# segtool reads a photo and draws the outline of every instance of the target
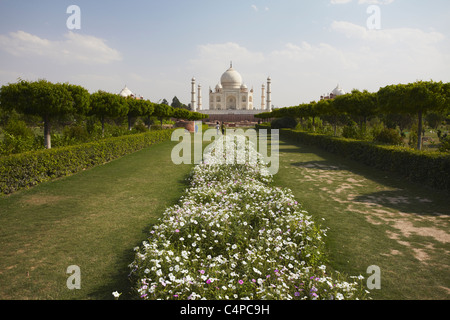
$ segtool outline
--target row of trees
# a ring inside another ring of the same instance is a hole
[[[44,80],[32,81],[19,80],[18,82],[2,86],[0,92],[0,108],[5,112],[15,111],[26,115],[32,115],[41,117],[44,123],[45,148],[51,149],[51,133],[52,123],[68,116],[95,116],[101,121],[103,134],[106,120],[128,117],[128,129],[130,130],[138,117],[149,118],[154,116],[161,120],[161,127],[164,119],[171,118],[190,120],[198,120],[205,119],[206,115],[181,108],[174,108],[163,103],[159,104],[150,102],[149,100],[137,99],[130,97],[126,98],[116,94],[100,91],[91,94],[82,86],[63,83],[54,83]]]
[[[384,115],[392,119],[396,117],[400,118],[404,115],[413,116],[417,118],[418,122],[418,136],[417,149],[421,149],[422,145],[423,119],[428,113],[441,114],[445,116],[450,113],[450,83],[446,83],[430,81],[418,81],[413,83],[405,84],[391,85],[381,88],[378,92],[372,93],[366,90],[360,91],[355,89],[351,93],[339,96],[333,99],[316,101],[295,106],[277,109],[257,115],[258,118],[265,119],[289,117],[296,118],[312,118],[313,127],[317,117],[321,118],[333,125],[336,136],[336,127],[345,117],[349,117],[354,121],[359,124],[360,128],[364,128],[368,120],[375,116]],[[401,128],[401,120],[399,124]]]

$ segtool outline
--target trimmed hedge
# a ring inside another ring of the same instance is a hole
[[[437,152],[423,152],[402,147],[396,146],[381,145],[365,141],[333,137],[325,135],[302,132],[288,129],[280,129],[280,136],[299,142],[320,147],[325,150],[357,161],[376,168],[386,171],[394,172],[414,182],[422,183],[436,189],[450,191],[450,155],[445,153]]]
[[[160,130],[141,134],[122,136],[89,143],[66,147],[22,153],[0,158],[0,194],[9,194],[18,190],[34,186],[42,182],[69,175],[113,160],[123,156],[140,150],[150,146],[155,143],[161,142],[170,139],[173,130]]]

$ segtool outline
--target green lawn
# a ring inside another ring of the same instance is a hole
[[[134,258],[133,248],[139,245],[147,237],[150,225],[167,207],[176,203],[187,186],[185,180],[191,169],[190,165],[175,166],[171,160],[171,150],[176,143],[168,141],[127,156],[112,162],[75,175],[41,185],[0,199],[0,299],[112,299],[112,292],[116,290],[123,293],[122,297],[126,298],[130,284],[127,278],[129,272],[128,265]],[[70,274],[66,274],[66,269],[71,265],[80,266],[81,276],[81,290],[68,290],[66,283]]]
[[[372,290],[371,296],[376,299],[450,299],[450,293],[450,227],[450,206],[449,195],[415,184],[410,183],[393,175],[354,162],[310,146],[297,145],[284,141],[280,143],[280,169],[274,180],[277,185],[290,188],[298,200],[323,226],[329,228],[327,235],[327,248],[330,260],[329,264],[333,269],[352,275],[371,276],[365,272],[370,265],[378,265],[381,270],[381,290]]]

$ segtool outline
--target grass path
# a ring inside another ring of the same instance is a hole
[[[352,275],[371,276],[367,273],[367,266],[376,265],[381,268],[381,290],[372,290],[373,299],[450,299],[450,204],[449,195],[415,184],[408,183],[394,175],[379,171],[310,146],[295,145],[283,140],[280,144],[280,169],[274,180],[277,185],[288,187],[311,214],[324,226],[330,228],[327,238],[331,268]]]
[[[60,180],[42,184],[32,189],[19,192],[9,196],[0,198],[0,299],[112,299],[112,291],[124,292],[122,297],[126,299],[127,289],[131,285],[126,278],[129,272],[128,265],[134,258],[133,248],[147,238],[149,225],[162,214],[165,208],[176,203],[186,187],[185,179],[192,168],[188,165],[176,166],[171,161],[171,151],[175,143],[168,141],[127,156],[109,163]],[[66,283],[70,274],[66,274],[66,268],[71,265],[78,265],[81,271],[81,290],[68,290]]]

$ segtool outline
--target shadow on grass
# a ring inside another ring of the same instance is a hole
[[[413,194],[404,190],[394,190],[390,191],[380,191],[355,197],[354,201],[356,202],[367,203],[378,206],[388,207],[399,211],[405,213],[413,214],[421,216],[450,216],[450,209],[443,204],[446,202],[436,201],[436,198],[430,198],[425,195],[418,195],[417,193]]]
[[[344,170],[348,168],[347,167],[340,164],[336,166],[334,162],[323,160],[319,160],[315,161],[310,161],[291,163],[292,166],[313,169],[325,170],[330,171],[336,170],[336,171],[340,170]]]

